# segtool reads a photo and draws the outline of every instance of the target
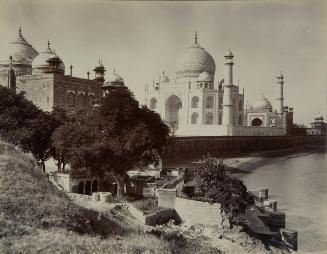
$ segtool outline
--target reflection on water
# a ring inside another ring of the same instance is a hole
[[[298,246],[299,244],[299,253],[327,253],[327,153],[315,153],[309,155],[286,159],[282,159],[277,163],[261,167],[249,174],[242,177],[249,190],[255,190],[261,187],[268,187],[272,199],[278,200],[278,209],[282,211],[286,212],[286,227],[297,230],[299,233]]]

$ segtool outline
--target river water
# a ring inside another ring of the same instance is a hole
[[[297,230],[299,234],[298,239],[298,253],[327,253],[327,153],[313,153],[306,155],[298,156],[294,155],[278,160],[274,159],[272,164],[260,167],[248,174],[241,177],[249,190],[256,190],[261,187],[265,187],[269,189],[269,198],[274,199],[278,201],[278,209],[286,213],[286,228]]]

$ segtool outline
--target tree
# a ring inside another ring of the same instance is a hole
[[[20,144],[22,137],[26,131],[26,130],[37,118],[42,111],[38,108],[31,102],[27,100],[22,92],[17,94],[13,90],[0,86],[0,137],[4,140],[13,144],[18,145]]]
[[[28,127],[24,129],[20,143],[20,144],[24,151],[31,152],[36,159],[36,160],[41,161],[42,165],[43,172],[45,172],[45,162],[51,155],[51,150],[52,144],[51,139],[52,135],[56,128],[58,128],[62,123],[60,119],[56,118],[56,115],[51,113],[45,112],[41,112],[38,116]]]
[[[102,101],[99,107],[95,109],[91,114],[85,114],[77,117],[78,135],[72,138],[72,147],[69,153],[69,163],[73,169],[86,169],[97,175],[102,175],[108,173],[112,174],[118,183],[118,193],[124,193],[123,187],[125,175],[127,171],[135,167],[141,167],[155,161],[162,152],[163,146],[168,142],[170,130],[168,126],[163,122],[158,114],[145,107],[139,107],[139,105],[130,91],[126,89],[117,89],[110,92]]]
[[[204,158],[202,163],[199,167],[196,179],[195,194],[198,196],[212,199],[213,201],[221,204],[221,211],[222,216],[226,215],[229,221],[231,227],[236,224],[242,222],[245,212],[247,207],[254,204],[254,199],[248,192],[246,187],[241,180],[228,176],[226,173],[225,167],[222,161],[218,161],[210,156]]]

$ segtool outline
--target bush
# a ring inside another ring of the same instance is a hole
[[[227,216],[231,227],[236,224],[243,222],[243,218],[247,207],[254,204],[253,196],[249,194],[246,187],[241,180],[231,177],[226,174],[225,166],[222,161],[218,161],[208,156],[203,159],[203,163],[199,167],[196,179],[195,196],[208,198],[216,202],[221,204],[221,213],[223,217]]]
[[[145,214],[150,214],[155,212],[158,211],[159,207],[158,206],[158,199],[156,198],[145,198],[143,199],[134,201],[133,204],[134,207],[140,210]]]

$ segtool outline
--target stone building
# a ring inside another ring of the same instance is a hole
[[[94,79],[90,79],[90,75],[89,71],[86,78],[72,77],[73,65],[70,66],[70,73],[65,76],[65,65],[63,61],[51,47],[49,41],[45,49],[39,53],[29,44],[23,36],[20,28],[18,36],[15,41],[10,43],[11,50],[7,59],[0,62],[0,85],[5,86],[12,87],[15,82],[15,88],[17,92],[25,91],[25,97],[33,102],[38,107],[46,111],[50,111],[55,107],[65,108],[68,112],[79,109],[87,108],[93,105],[96,101],[101,99],[103,95],[103,89],[102,87],[106,70],[100,60],[98,65],[94,69],[95,75]],[[8,73],[11,69],[13,76]],[[9,79],[7,78],[14,76],[14,78]]]
[[[268,135],[272,136],[277,135],[283,135],[287,133],[287,119],[292,119],[292,112],[285,111],[283,104],[284,99],[283,94],[283,75],[279,76],[277,81],[278,87],[278,110],[273,110],[269,101],[264,98],[257,107],[244,109],[244,88],[241,93],[239,86],[234,83],[233,76],[234,54],[229,50],[225,55],[225,64],[224,77],[215,82],[216,68],[215,62],[212,56],[202,47],[198,44],[197,34],[195,34],[194,42],[178,59],[176,65],[176,73],[175,78],[172,82],[167,75],[163,72],[158,81],[151,86],[146,85],[145,90],[145,103],[151,109],[159,113],[166,122],[172,126],[177,136],[229,136]]]
[[[320,115],[316,117],[313,123],[311,123],[311,128],[307,128],[306,131],[307,135],[326,135],[327,131],[327,124],[324,120],[323,116],[321,115]]]

